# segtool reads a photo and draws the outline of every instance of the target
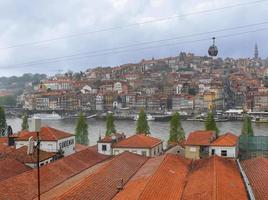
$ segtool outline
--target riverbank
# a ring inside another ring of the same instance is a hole
[[[88,119],[89,130],[89,135],[90,145],[94,145],[98,139],[100,134],[103,136],[105,132],[106,124],[105,120],[92,119]],[[165,122],[149,121],[150,130],[153,136],[154,136],[167,142],[169,135],[169,122]],[[58,129],[73,133],[75,128],[76,123],[76,119],[65,119],[61,120],[57,120],[43,121],[42,124],[54,127]],[[241,132],[242,122],[238,121],[231,122],[229,121],[227,122],[217,122],[217,124],[221,132],[221,133],[232,132],[238,136]],[[115,120],[116,128],[118,132],[123,132],[127,135],[131,135],[135,133],[136,123],[134,120]],[[182,125],[184,129],[187,136],[189,132],[196,130],[200,130],[204,129],[204,122],[188,121],[182,121]],[[258,124],[252,123],[255,135],[268,135],[268,124]],[[11,125],[15,133],[21,129],[21,119],[17,118],[7,119],[8,124]]]

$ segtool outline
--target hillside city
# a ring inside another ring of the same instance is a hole
[[[38,84],[34,85],[30,82],[26,83],[26,87],[24,91],[17,99],[17,104],[25,110],[36,111],[106,111],[119,109],[128,109],[131,111],[138,111],[142,108],[151,113],[163,112],[173,110],[185,111],[187,113],[201,113],[210,110],[224,110],[238,108],[248,111],[268,111],[268,61],[259,58],[257,44],[256,46],[253,58],[240,59],[226,58],[226,59],[197,56],[190,53],[180,53],[178,56],[158,59],[142,60],[138,63],[133,63],[112,67],[100,67],[89,69],[84,72],[77,73],[69,72],[42,79]]]

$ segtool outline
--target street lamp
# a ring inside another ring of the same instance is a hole
[[[40,160],[39,156],[40,154],[40,139],[39,135],[41,127],[41,119],[39,118],[32,118],[32,131],[35,132],[36,132],[37,136],[37,146],[36,144],[37,152],[37,174],[38,190],[38,200],[40,200],[40,168],[39,164]]]

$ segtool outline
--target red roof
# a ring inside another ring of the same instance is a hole
[[[106,136],[99,141],[97,142],[104,143],[111,143],[113,139],[114,136],[117,141],[119,141],[120,140],[121,141],[123,139],[125,139],[125,137],[124,133],[120,134],[121,133],[115,133],[109,136]]]
[[[74,136],[75,135],[50,127],[42,127],[40,131],[39,135],[41,139],[41,141],[58,141],[58,140]],[[28,141],[29,138],[33,136],[33,139],[36,140],[37,134],[36,132],[23,131],[19,133],[19,137],[15,140],[18,141]]]
[[[256,157],[258,158],[255,158],[247,160],[241,162],[243,168],[248,178],[253,190],[254,195],[257,200],[267,200],[268,198],[268,159],[266,158],[260,157]]]
[[[131,200],[138,199],[140,196],[145,187],[152,176],[159,167],[159,166],[163,161],[166,156],[167,155],[164,155],[151,158],[139,169],[139,170],[130,180],[124,187],[124,190],[123,190],[116,195],[113,199],[114,200],[124,200],[126,199]]]
[[[82,177],[82,180],[67,191],[63,191],[63,194],[54,199],[90,199],[94,199],[101,200],[112,199],[118,192],[117,188],[120,183],[120,179],[123,179],[123,184],[125,184],[137,171],[146,161],[149,158],[128,152],[124,152],[114,158],[109,162],[94,173],[86,177]]]
[[[18,161],[14,159],[9,158],[5,158],[0,160],[0,181],[1,181],[8,178],[15,176],[24,172],[31,169],[31,168]]]
[[[41,186],[41,194],[48,191],[64,181],[97,164],[109,158],[110,157],[98,153],[90,148],[79,152],[78,152],[49,164],[45,165],[40,168]],[[37,188],[36,190],[37,182],[37,173],[36,169],[32,169],[18,175],[2,181],[0,183],[0,199],[18,200],[27,199],[34,199],[37,195]]]
[[[227,133],[225,134],[220,136],[215,140],[211,143],[211,146],[236,146],[238,141],[238,136],[235,135],[231,133]]]
[[[192,171],[188,177],[188,181],[183,194],[183,200],[194,200],[198,199],[211,200],[240,200],[244,200],[248,199],[246,189],[244,183],[237,165],[235,160],[227,159],[216,156],[213,156],[209,158],[196,161],[192,170]]]
[[[17,149],[16,149],[7,155],[7,157],[16,159],[17,160],[23,163],[36,163],[37,161],[37,151],[38,150],[34,149],[33,154],[27,154],[27,151],[28,147],[26,146],[24,146]],[[46,160],[55,156],[57,154],[50,152],[48,152],[41,150],[40,149],[39,156],[40,161],[42,161]]]
[[[151,148],[156,146],[162,143],[162,141],[156,138],[149,136],[147,136],[143,134],[135,134],[123,140],[118,142],[113,145],[114,148]]]
[[[213,140],[214,136],[214,132],[212,131],[203,131],[199,130],[197,131],[191,132],[188,137],[185,143],[186,147],[188,145],[196,145],[200,146],[202,145],[206,146],[210,145]]]
[[[147,200],[164,199],[166,200],[181,199],[186,182],[188,173],[189,173],[191,161],[187,159],[172,154],[168,154],[165,158],[156,172],[152,177],[141,194],[139,198],[141,200]]]

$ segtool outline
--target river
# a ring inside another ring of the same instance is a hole
[[[105,133],[105,127],[106,125],[104,120],[88,119],[88,123],[89,129],[88,128],[90,145],[95,145],[98,138],[101,133],[102,138]],[[153,136],[161,139],[166,142],[168,138],[169,132],[169,122],[161,122],[149,121],[150,131]],[[66,119],[62,120],[58,120],[42,121],[42,126],[49,126],[72,133],[74,133],[75,126],[76,122],[76,119],[71,119],[67,120]],[[231,132],[237,135],[241,133],[242,122],[238,121],[230,122],[216,122],[221,134],[222,133]],[[135,133],[135,121],[119,120],[115,120],[116,130],[119,132],[124,132],[127,136],[131,135]],[[204,129],[204,122],[182,121],[182,125],[184,129],[187,136],[191,131]],[[252,123],[255,135],[268,135],[268,123],[264,124],[258,124]],[[11,119],[7,119],[7,123],[12,126],[13,130],[15,133],[19,131],[21,126],[21,119],[17,118],[13,118]]]

